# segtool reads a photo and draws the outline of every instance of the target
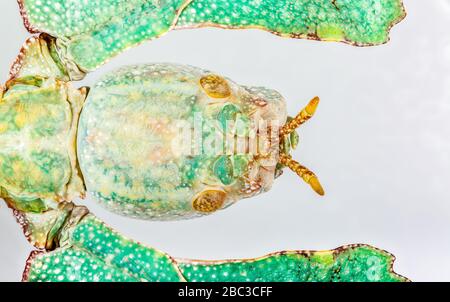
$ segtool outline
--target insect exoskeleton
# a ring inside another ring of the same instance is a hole
[[[18,79],[14,78],[7,82],[0,103],[0,197],[4,198],[13,209],[21,211],[35,213],[41,213],[47,211],[50,203],[70,200],[80,195],[84,195],[84,185],[77,168],[77,158],[75,148],[78,116],[87,93],[86,88],[76,89],[66,82],[37,77],[25,77]]]
[[[318,104],[318,98],[313,99],[307,107],[295,118],[287,118],[285,99],[276,91],[264,88],[241,86],[226,78],[195,67],[172,64],[148,64],[150,65],[128,66],[107,75],[90,90],[82,111],[78,127],[77,148],[78,160],[87,190],[106,207],[114,212],[137,218],[158,220],[184,219],[208,214],[227,207],[241,199],[250,197],[269,190],[283,167],[289,167],[304,179],[318,194],[323,194],[323,190],[316,176],[309,170],[293,160],[289,154],[291,149],[297,147],[298,137],[294,130],[312,116]]]

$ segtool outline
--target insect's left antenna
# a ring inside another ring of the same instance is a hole
[[[306,183],[310,185],[313,190],[318,194],[322,196],[326,194],[317,176],[313,172],[296,161],[289,155],[284,154],[280,154],[279,162],[283,165],[288,167],[294,172],[302,178]]]

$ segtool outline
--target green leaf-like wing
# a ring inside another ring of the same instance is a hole
[[[82,71],[91,71],[111,58],[128,48],[136,45],[146,40],[157,38],[173,28],[180,12],[191,0],[155,0],[151,1],[145,0],[92,0],[88,1],[80,0],[67,1],[63,0],[19,0],[22,15],[27,29],[31,32],[44,32],[58,38],[59,53],[64,55],[77,64]]]
[[[367,245],[352,245],[329,251],[315,252],[297,251],[276,253],[256,259],[219,261],[204,261],[178,260],[179,266],[187,281],[206,282],[323,282],[397,282],[409,280],[393,272],[393,263],[395,258],[389,253]]]
[[[81,72],[91,71],[123,51],[144,41],[157,38],[175,27],[179,29],[186,28],[212,26],[226,28],[256,28],[272,32],[285,37],[344,42],[360,46],[376,45],[387,42],[390,28],[403,19],[406,14],[401,0],[239,0],[235,1],[221,0],[94,0],[90,1],[78,0],[67,1],[61,0],[19,0],[24,22],[30,32],[44,32],[58,38],[57,47],[60,60],[77,66]]]
[[[409,281],[393,271],[394,257],[388,253],[370,246],[362,245],[347,246],[330,251],[316,252],[303,251],[281,252],[254,259],[215,261],[202,261],[174,259],[164,253],[126,238],[107,226],[90,213],[79,220],[72,218],[67,220],[57,235],[60,247],[50,252],[33,252],[28,260],[23,279],[25,281],[85,281],[89,282],[104,281],[171,281],[214,282],[218,281],[231,282],[249,281],[260,282],[285,282],[289,281],[302,282],[322,281],[347,282],[374,281],[392,282]]]
[[[163,281],[168,282],[185,281],[173,259],[166,254],[128,239],[114,231],[90,214],[73,227],[65,230],[61,233],[62,247],[50,252],[33,252],[28,260],[23,277],[23,281],[48,281],[52,282],[83,281],[89,282],[128,281],[134,282],[143,281]]]
[[[262,29],[284,37],[332,41],[338,41],[360,46],[366,46],[384,43],[388,41],[388,35],[391,27],[402,20],[406,14],[401,0],[281,0],[239,0],[235,1],[223,0],[194,0],[182,13],[177,24],[177,28],[186,28],[212,26],[226,28],[253,28]]]

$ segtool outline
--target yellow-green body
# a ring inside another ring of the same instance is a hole
[[[46,201],[58,201],[69,200],[84,193],[84,186],[77,167],[75,144],[78,116],[85,97],[85,91],[75,89],[66,83],[52,80],[47,81],[42,79],[23,80],[9,83],[9,88],[3,94],[0,104],[0,180],[1,196],[9,201],[16,209],[34,212],[44,212],[47,208]]]
[[[260,147],[253,151],[248,149],[248,142],[251,138],[250,125],[265,122],[283,126],[287,116],[284,99],[276,92],[261,88],[250,88],[238,85],[232,81],[195,67],[173,64],[149,64],[137,66],[130,66],[109,74],[91,89],[81,115],[78,136],[78,157],[88,192],[114,212],[137,218],[164,220],[196,217],[226,207],[237,201],[269,190],[274,180],[278,158],[278,140],[272,142],[263,155]],[[220,205],[216,208],[204,211],[195,207],[195,201],[208,192],[212,192]],[[212,91],[202,85],[202,80],[213,76],[223,87],[222,91]],[[242,142],[243,149],[236,148],[237,141]],[[221,146],[224,142],[230,145]]]

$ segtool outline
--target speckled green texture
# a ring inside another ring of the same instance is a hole
[[[356,245],[337,249],[333,251],[311,252],[296,251],[279,253],[256,259],[209,262],[201,261],[182,260],[178,261],[181,270],[187,281],[196,282],[396,282],[407,281],[407,279],[393,272],[392,268],[394,257],[388,253],[369,246]]]
[[[330,251],[313,252],[301,251],[281,252],[254,259],[215,261],[203,261],[174,259],[161,252],[128,239],[106,226],[95,217],[89,214],[73,227],[64,227],[59,235],[61,247],[51,252],[32,252],[23,275],[24,281],[37,282],[67,282],[72,281],[107,282],[174,281],[203,282],[345,282],[400,282],[409,280],[393,272],[394,257],[388,253],[370,246],[362,245],[347,246]]]
[[[187,4],[188,0],[166,0],[162,1],[156,0],[152,1],[142,0],[102,0],[90,1],[78,0],[72,1],[56,0],[19,0],[27,28],[33,32],[45,32],[59,38],[64,38],[59,41],[60,53],[75,63],[84,71],[92,70],[122,51],[143,41],[153,39],[165,33],[172,28],[181,9]]]
[[[286,107],[283,98],[272,90],[250,89],[223,78],[230,88],[229,96],[219,99],[209,96],[200,84],[200,80],[211,73],[195,67],[173,64],[149,64],[123,68],[106,76],[91,89],[80,117],[78,136],[78,158],[87,189],[108,209],[127,216],[145,219],[162,220],[190,218],[206,214],[193,208],[193,200],[204,191],[222,191],[227,195],[224,208],[241,199],[253,196],[269,189],[273,183],[278,153],[277,145],[273,144],[264,158],[257,158],[258,154],[235,150],[229,151],[221,146],[225,135],[233,144],[238,138],[245,139],[245,130],[239,138],[231,127],[223,127],[226,118],[233,122],[237,119],[262,119],[269,121],[278,121],[278,125],[284,124],[286,117]],[[217,135],[221,139],[212,150],[208,148]],[[182,133],[188,130],[187,139]],[[234,114],[230,114],[229,108],[233,108]],[[198,143],[198,148],[193,147]]]
[[[65,230],[63,236],[69,236],[62,243],[62,247],[48,253],[33,253],[28,261],[24,276],[24,281],[39,282],[44,281],[59,282],[78,281],[97,282],[120,281],[156,281],[175,282],[184,280],[173,260],[166,254],[149,247],[140,244],[126,238],[106,226],[92,215],[88,215],[77,225],[73,229]]]
[[[71,1],[55,0],[19,0],[25,24],[31,32],[45,32],[58,38],[58,52],[62,61],[71,62],[84,71],[92,70],[126,49],[147,40],[156,38],[174,28],[185,28],[209,26],[217,26],[225,28],[258,28],[288,37],[344,42],[362,46],[380,44],[387,41],[390,28],[405,16],[402,0],[241,0],[237,1],[219,0],[172,0],[158,1],[134,0],[130,1],[120,0],[99,0],[93,1],[75,0]]]
[[[257,28],[267,30],[282,36],[297,38],[305,38],[330,41],[339,41],[362,46],[378,44],[387,42],[390,28],[403,18],[405,14],[401,0],[282,0],[240,0],[236,1],[220,0],[194,0],[182,13],[177,24],[177,28],[212,26],[217,26],[227,28]]]

